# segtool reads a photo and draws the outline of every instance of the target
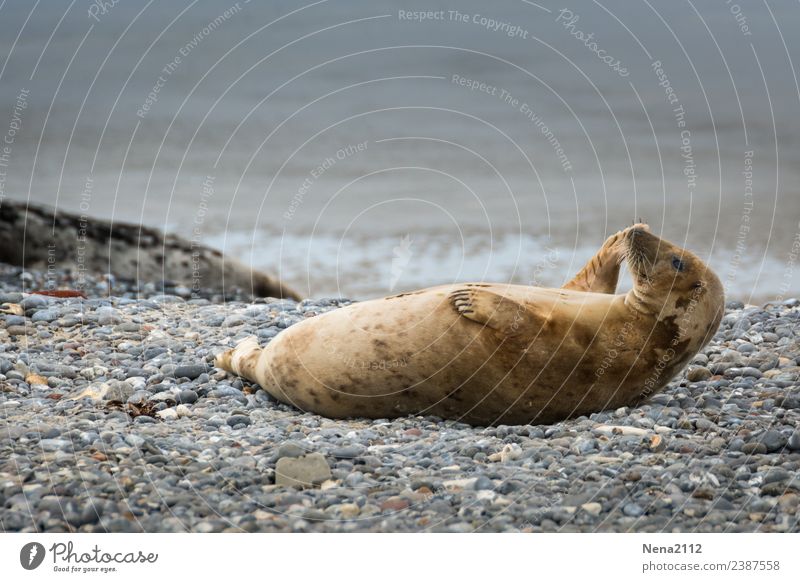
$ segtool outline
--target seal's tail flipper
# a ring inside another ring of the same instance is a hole
[[[215,365],[222,369],[243,377],[255,383],[259,383],[255,373],[257,364],[262,351],[255,336],[249,336],[237,344],[235,348],[226,351],[218,355],[215,360]]]

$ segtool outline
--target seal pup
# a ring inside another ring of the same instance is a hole
[[[359,417],[388,418],[411,414],[428,414],[478,425],[549,423],[598,411],[632,405],[660,390],[713,336],[725,311],[722,282],[697,256],[650,233],[647,225],[637,224],[610,237],[574,279],[559,289],[482,282],[445,285],[358,303],[305,320],[280,333],[262,350],[253,336],[217,357],[216,365],[257,383],[279,401],[332,418]],[[635,285],[627,294],[615,294],[621,262],[626,262]]]

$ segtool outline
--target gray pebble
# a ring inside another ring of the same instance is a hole
[[[194,390],[186,389],[180,391],[177,396],[177,402],[183,404],[191,404],[197,401],[198,397],[197,393]]]
[[[186,365],[184,366],[177,366],[174,371],[174,376],[177,378],[181,378],[185,377],[191,380],[197,379],[199,376],[207,371],[206,365]]]
[[[120,323],[122,319],[118,311],[112,307],[108,306],[102,306],[97,309],[94,314],[97,321],[100,325],[111,325]]]
[[[495,485],[491,480],[485,476],[480,475],[473,485],[473,489],[477,491],[484,490],[495,490]]]
[[[236,414],[229,417],[226,422],[230,426],[235,426],[239,424],[250,425],[251,421],[249,417],[245,415]]]
[[[644,514],[642,507],[635,503],[626,503],[623,508],[623,513],[628,516],[633,517],[638,517]]]

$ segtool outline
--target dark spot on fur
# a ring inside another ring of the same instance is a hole
[[[282,384],[285,390],[295,390],[298,386],[298,381],[294,377],[290,376],[288,378],[282,381]]]
[[[686,339],[686,340],[676,343],[673,348],[675,352],[679,357],[683,357],[686,353],[688,347],[691,342],[691,339]]]
[[[675,303],[675,307],[679,309],[684,309],[690,305],[692,300],[690,297],[681,297],[677,299]]]
[[[395,299],[419,294],[424,292],[424,290],[418,290],[420,291],[406,292],[402,293],[392,296],[386,297],[385,300]]]

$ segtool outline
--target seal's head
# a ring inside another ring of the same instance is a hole
[[[716,330],[724,312],[724,295],[722,283],[710,268],[694,254],[652,234],[646,224],[632,226],[626,233],[624,241],[624,254],[634,282],[634,287],[630,293],[627,302],[638,311],[650,314],[660,321],[683,321],[690,329],[680,330],[684,333],[699,334],[703,339],[703,345],[708,341]]]

